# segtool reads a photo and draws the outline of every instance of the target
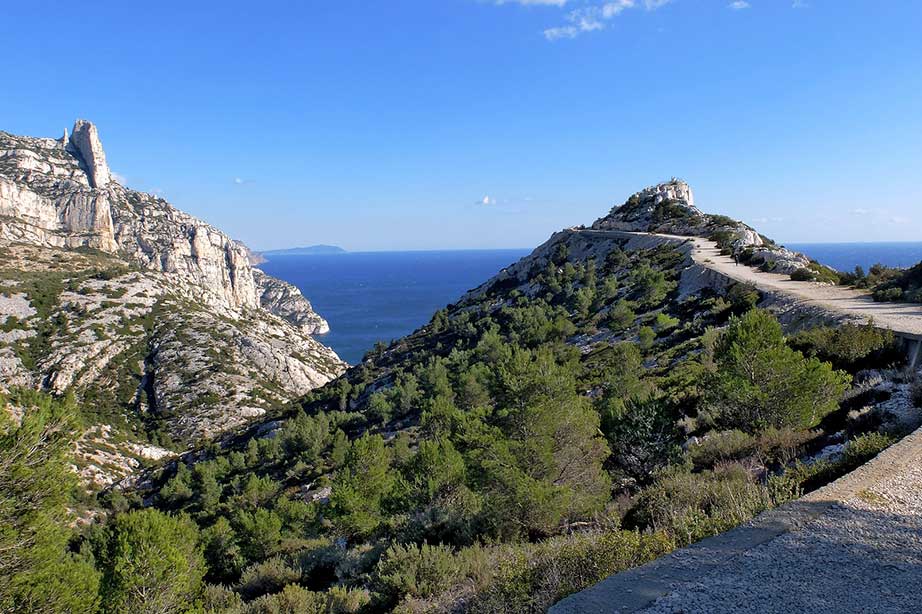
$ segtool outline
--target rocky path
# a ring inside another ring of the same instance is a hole
[[[615,575],[592,588],[565,599],[551,610],[553,614],[587,613],[696,614],[750,613],[787,614],[798,612],[817,614],[852,612],[871,614],[906,614],[922,612],[922,429],[907,437],[858,470],[800,500],[764,514],[748,524],[662,558],[640,568]]]
[[[819,307],[866,321],[872,319],[876,325],[907,335],[922,336],[922,305],[903,303],[879,303],[874,301],[868,293],[844,287],[824,285],[812,282],[799,282],[791,280],[789,276],[764,272],[752,267],[736,264],[731,257],[721,255],[717,244],[710,240],[698,237],[619,231],[582,231],[587,233],[626,237],[650,236],[681,242],[693,242],[692,258],[699,264],[740,282],[750,283],[762,290],[781,292],[806,304]]]

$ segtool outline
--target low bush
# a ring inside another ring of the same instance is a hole
[[[675,544],[663,533],[641,533],[633,531],[612,530],[587,532],[554,538],[540,543],[509,544],[485,547],[478,545],[463,550],[454,555],[455,575],[444,579],[428,597],[413,597],[410,593],[395,607],[394,612],[404,613],[460,611],[477,613],[516,612],[543,612],[562,598],[596,584],[611,574],[642,565],[672,550]]]
[[[467,605],[466,611],[473,613],[516,612],[542,612],[561,599],[595,584],[614,573],[642,565],[670,551],[674,546],[671,540],[662,533],[642,535],[631,531],[616,531],[602,534],[584,534],[522,547],[500,558],[489,582],[478,590]]]
[[[823,283],[838,285],[841,281],[838,273],[832,269],[821,264],[815,261],[811,261],[808,268],[813,272],[814,280]]]
[[[756,438],[740,430],[729,430],[713,433],[708,435],[689,447],[687,455],[696,469],[707,469],[712,468],[719,463],[734,460],[739,460],[753,456],[759,447]]]
[[[713,470],[700,473],[675,472],[662,478],[656,483],[642,492],[626,519],[626,523],[637,527],[663,531],[672,536],[679,546],[684,546],[735,527],[774,505],[774,501],[767,488],[757,482],[745,467],[737,463],[728,463],[719,466]]]
[[[759,458],[767,466],[786,466],[803,452],[806,443],[815,437],[814,432],[789,428],[778,428],[770,427],[759,433],[758,440]]]
[[[794,271],[790,276],[793,281],[815,281],[816,279],[814,272],[810,268],[803,267]]]
[[[288,585],[280,593],[272,595],[266,595],[249,603],[244,610],[245,614],[325,614],[329,611],[326,594],[309,591],[296,585]]]
[[[882,433],[872,432],[857,437],[848,442],[844,447],[842,461],[847,471],[851,471],[872,459],[891,445],[895,441],[893,437]]]
[[[267,594],[277,593],[289,584],[296,583],[301,579],[301,570],[291,568],[285,561],[278,557],[274,557],[265,561],[252,565],[243,571],[238,587],[239,592],[245,599],[252,599]]]
[[[429,597],[459,575],[461,571],[460,562],[449,547],[440,545],[433,546],[426,544],[419,546],[413,544],[407,545],[396,544],[387,549],[375,570],[379,591],[395,601],[407,596],[414,597]]]
[[[897,286],[884,289],[876,290],[873,295],[874,300],[878,302],[897,302],[903,300],[903,290]]]

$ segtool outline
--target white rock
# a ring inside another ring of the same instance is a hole
[[[107,164],[105,154],[99,138],[96,126],[89,121],[78,119],[74,125],[70,139],[70,143],[82,159],[86,166],[92,187],[99,188],[105,188],[111,180],[111,174]]]

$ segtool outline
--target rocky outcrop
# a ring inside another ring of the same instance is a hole
[[[636,232],[647,232],[711,238],[718,242],[726,251],[738,254],[748,263],[779,273],[790,274],[810,266],[811,262],[806,256],[786,249],[773,243],[745,224],[722,215],[705,214],[695,206],[693,191],[686,182],[676,179],[646,188],[634,194],[622,205],[614,207],[608,215],[596,221],[591,228],[598,230],[616,230]]]
[[[295,325],[307,334],[323,335],[330,331],[329,324],[313,310],[312,304],[303,296],[300,290],[291,284],[267,275],[258,269],[254,269],[254,278],[256,282],[262,307]]]
[[[707,217],[695,206],[693,192],[686,182],[676,179],[667,182],[648,187],[632,195],[623,205],[615,207],[609,215],[595,222],[593,228],[614,230],[672,232],[679,234],[694,234],[708,223]]]
[[[72,133],[67,143],[72,150],[83,162],[87,173],[90,185],[95,188],[105,188],[111,180],[111,174],[107,164],[103,148],[98,136],[98,131],[93,123],[78,118],[74,125]]]
[[[66,248],[88,247],[123,256],[147,269],[180,276],[199,290],[201,300],[229,308],[260,308],[262,304],[251,264],[253,252],[217,229],[176,209],[161,198],[125,188],[112,179],[96,127],[86,120],[77,120],[65,148],[59,140],[16,136],[0,132],[0,240]],[[285,319],[321,320],[313,311],[294,314],[295,302],[287,301]],[[306,300],[297,304],[304,309],[310,309]]]

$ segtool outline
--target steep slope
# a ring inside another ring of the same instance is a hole
[[[330,329],[296,288],[253,269],[248,248],[207,224],[173,208],[166,200],[122,187],[112,178],[95,126],[80,119],[69,136],[59,140],[0,135],[0,391],[16,386],[44,389],[59,394],[72,390],[83,400],[88,423],[116,427],[115,439],[172,446],[196,443],[242,425],[283,402],[322,385],[342,372],[345,363],[311,336]],[[107,482],[128,470],[113,466]],[[90,471],[102,475],[108,472],[95,466]]]
[[[902,360],[891,335],[869,327],[839,326],[836,317],[792,305],[717,275],[703,276],[691,257],[694,243],[612,231],[610,224],[637,224],[641,228],[722,234],[734,249],[747,249],[755,240],[740,223],[694,210],[690,190],[676,185],[648,188],[593,227],[562,230],[534,252],[439,312],[421,330],[371,352],[345,375],[293,404],[287,413],[225,440],[221,449],[201,450],[150,474],[135,495],[164,511],[189,513],[201,528],[210,567],[207,581],[229,587],[208,594],[241,613],[279,606],[295,595],[312,602],[364,604],[373,612],[542,611],[559,598],[621,569],[639,565],[669,549],[727,529],[776,504],[828,480],[891,440],[875,431],[896,433],[919,417],[909,401],[910,384],[885,368]],[[669,212],[656,213],[668,196]],[[812,462],[821,449],[826,462]]]

